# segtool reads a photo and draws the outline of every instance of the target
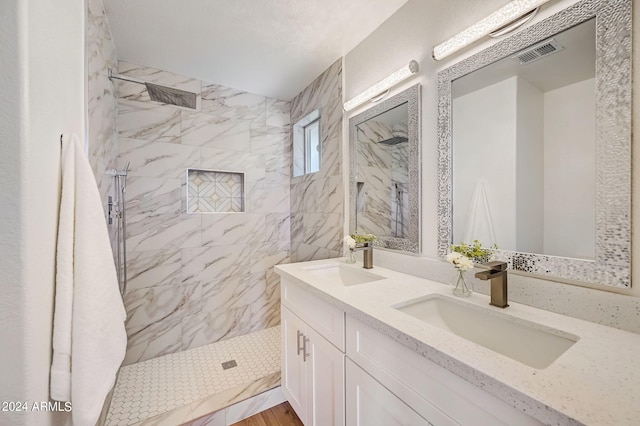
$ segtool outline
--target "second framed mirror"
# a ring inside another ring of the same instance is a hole
[[[349,125],[350,133],[350,231],[376,235],[378,247],[420,253],[420,110],[420,85],[417,84],[350,119]]]

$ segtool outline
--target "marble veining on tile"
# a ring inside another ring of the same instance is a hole
[[[119,142],[120,154],[119,152],[120,163],[130,162],[129,176],[154,177],[168,179],[184,179],[187,167],[199,167],[201,160],[201,153],[198,147],[169,143],[139,139],[130,139],[121,137]]]
[[[183,111],[181,112],[182,122],[182,136],[181,140],[183,144],[236,151],[250,152],[251,137],[250,130],[251,121],[237,120],[227,118],[221,118],[215,115]]]
[[[253,153],[269,155],[278,155],[287,158],[290,156],[291,147],[289,141],[289,129],[287,128],[274,127],[263,125],[259,125],[254,123],[251,127],[251,150]]]
[[[114,178],[105,172],[117,167],[118,136],[116,131],[117,117],[117,99],[114,87],[108,77],[108,69],[117,67],[117,55],[105,13],[103,2],[99,0],[87,0],[86,5],[86,35],[85,39],[87,56],[87,126],[89,146],[88,159],[97,183],[104,209],[106,212],[108,196],[115,197],[115,191]],[[117,226],[113,224],[108,230],[115,261],[115,253]]]
[[[219,246],[221,245],[264,242],[266,238],[265,232],[266,220],[264,214],[252,213],[238,214],[223,213],[216,215],[206,215],[202,217],[202,246]]]
[[[342,250],[341,243],[343,210],[342,189],[342,140],[341,136],[342,122],[341,85],[342,61],[338,60],[291,101],[291,122],[295,123],[314,110],[320,109],[321,143],[321,167],[319,172],[299,176],[291,178],[290,197],[292,260],[299,261],[325,258],[331,256],[338,256]]]
[[[163,286],[167,285],[172,286],[178,285],[181,281],[181,254],[180,250],[166,250],[144,251],[139,252],[131,251],[127,253],[128,271],[128,291],[150,287]]]
[[[182,181],[178,179],[157,178],[140,176],[128,176],[126,183],[126,213],[129,220],[137,221],[141,217],[154,216],[164,214],[177,214],[181,212],[181,202],[182,192],[181,187]]]
[[[173,412],[179,414],[174,424],[181,424],[215,411],[264,391],[264,382],[267,377],[271,387],[277,386],[279,381],[280,363],[280,327],[273,327],[261,331],[174,354],[167,355],[120,368],[106,422],[106,426],[119,426],[141,424],[148,419],[161,422],[163,418],[170,419]],[[236,361],[237,367],[224,370],[221,364],[232,359]],[[239,400],[228,394],[231,389],[238,395],[244,395]],[[224,395],[223,401],[216,400],[216,395]],[[277,374],[277,382],[269,379]]]
[[[182,251],[183,261],[182,274],[183,272],[183,282],[194,283],[206,283],[213,280],[222,281],[246,275],[253,260],[254,251],[251,244],[241,243],[239,244],[218,246],[202,247],[187,249]]]
[[[290,241],[291,223],[290,216],[288,212],[282,213],[267,213],[265,216],[265,227],[264,229],[266,241],[283,241],[288,242]]]
[[[141,251],[156,250],[160,247],[166,249],[197,247],[201,246],[201,219],[200,215],[170,214],[172,215],[159,215],[147,218],[138,222],[131,221],[128,225],[127,230],[127,248],[132,251]]]
[[[245,335],[251,331],[250,322],[250,306],[247,305],[237,308],[226,307],[221,310],[209,312],[204,311],[184,318],[182,324],[182,349],[187,349],[200,347],[209,344],[209,342],[218,342],[238,336]]]
[[[252,198],[248,200],[248,204],[253,212],[268,213],[282,213],[290,211],[290,188],[288,183],[284,184],[275,184],[271,185],[265,184],[257,184],[254,189],[254,193]]]
[[[266,102],[266,125],[269,126],[289,128],[291,124],[290,113],[290,108],[291,106],[289,102],[267,97]]]
[[[266,122],[266,98],[263,96],[246,92],[216,84],[203,84],[202,91],[202,112],[224,118],[239,120],[257,121]]]
[[[281,403],[286,400],[280,389],[276,389],[257,395],[250,399],[234,405],[226,409],[226,423],[231,424],[240,421],[265,410]]]
[[[181,135],[181,121],[180,110],[173,107],[128,100],[124,99],[119,99],[118,104],[118,127],[120,137],[125,138],[152,140],[157,142],[180,143]]]

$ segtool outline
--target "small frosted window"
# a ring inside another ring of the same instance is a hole
[[[320,123],[319,119],[305,126],[305,158],[306,156],[305,174],[316,172],[320,170]]]
[[[321,146],[320,123],[320,110],[316,110],[311,113],[300,120],[294,125],[293,132],[293,176],[299,176],[316,172],[320,170],[321,162]]]

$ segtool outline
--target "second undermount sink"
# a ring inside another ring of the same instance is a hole
[[[333,263],[329,264],[326,264],[310,266],[303,268],[306,271],[314,278],[318,281],[341,284],[347,286],[366,283],[385,279],[385,277],[380,276],[362,269],[353,268],[339,263]]]
[[[549,366],[579,340],[578,336],[535,323],[520,319],[498,311],[440,295],[436,295],[407,301],[393,307],[422,321],[447,331],[534,368],[543,369]]]

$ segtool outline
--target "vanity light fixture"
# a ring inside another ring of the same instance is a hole
[[[403,81],[412,75],[418,72],[419,68],[418,62],[412,59],[408,64],[372,86],[350,100],[344,103],[344,110],[349,111],[358,106],[370,100],[379,101],[385,97],[391,87],[392,87]]]
[[[550,0],[514,0],[485,18],[446,41],[434,47],[432,55],[435,60],[441,60],[485,36],[490,35],[493,33],[497,36],[503,35],[518,28],[526,23],[534,17],[538,7],[539,7]]]

